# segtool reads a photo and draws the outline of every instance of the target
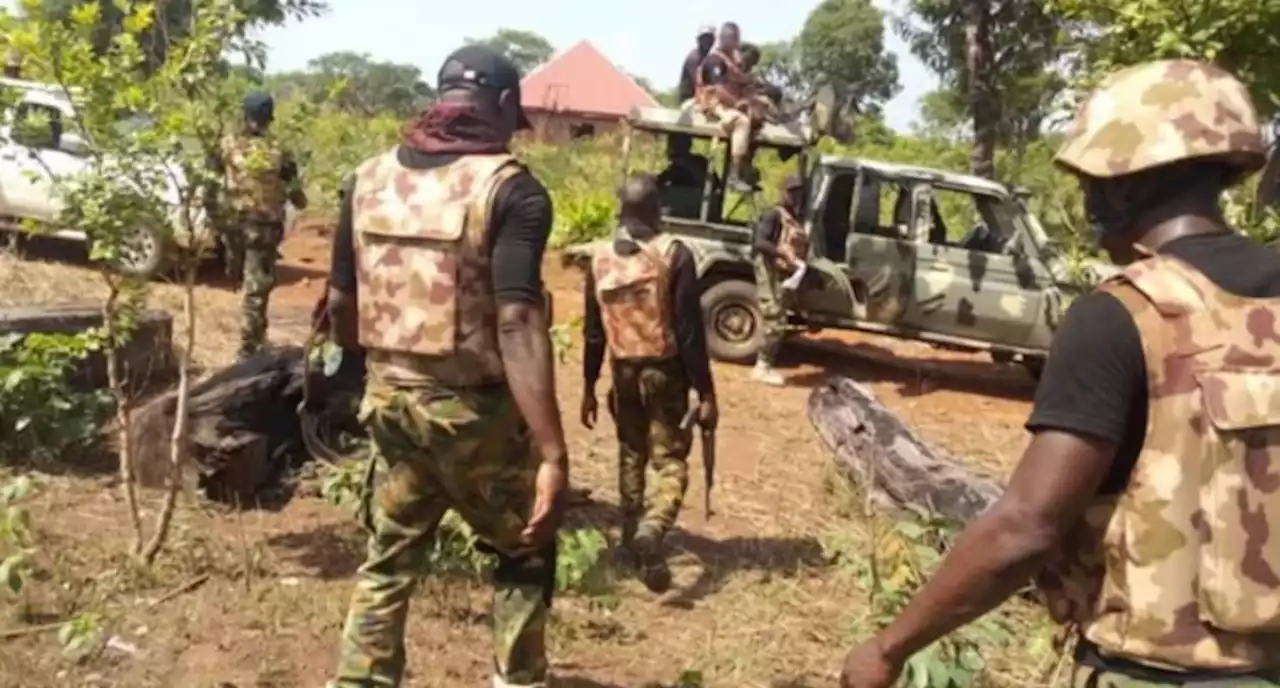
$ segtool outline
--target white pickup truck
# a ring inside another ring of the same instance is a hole
[[[87,142],[76,130],[73,103],[62,89],[53,85],[0,77],[0,87],[16,92],[16,105],[5,112],[0,120],[0,232],[25,232],[24,219],[47,228],[47,236],[84,242],[87,235],[78,228],[56,226],[63,204],[54,186],[54,177],[73,176],[87,168]],[[192,246],[192,241],[179,214],[179,190],[184,178],[180,169],[172,165],[170,172],[172,178],[162,196],[172,206],[170,228],[139,227],[128,240],[117,267],[121,272],[140,277],[150,277],[161,271],[173,246]],[[202,214],[197,214],[195,244],[217,255],[214,237]],[[49,132],[40,127],[40,136],[31,136],[30,127],[15,127],[16,123],[34,118],[49,121]],[[294,210],[290,207],[285,226],[291,225]]]

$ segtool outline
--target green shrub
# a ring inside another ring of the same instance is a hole
[[[69,383],[77,364],[100,347],[95,332],[72,335],[31,333],[33,334],[0,336],[0,461],[26,460],[38,463],[58,460],[73,450],[84,449],[95,443],[101,424],[112,410],[110,395],[103,391],[78,393]]]

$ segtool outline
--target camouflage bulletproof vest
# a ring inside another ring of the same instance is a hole
[[[677,240],[665,235],[660,235],[648,242],[636,242],[641,249],[632,255],[623,255],[617,252],[612,243],[598,250],[593,258],[591,270],[595,283],[595,295],[598,302],[610,352],[617,360],[658,359],[668,358],[676,354],[676,344],[670,306],[670,261]]]
[[[747,89],[748,79],[746,74],[742,70],[736,57],[723,52],[717,47],[710,52],[707,59],[714,55],[720,57],[726,66],[727,72],[724,80],[720,85],[733,97],[739,100],[745,97]],[[704,82],[701,65],[695,74],[695,103],[704,110],[711,110],[718,102],[714,92],[714,85],[709,85]]]
[[[797,262],[803,262],[808,258],[809,240],[804,227],[791,213],[784,208],[779,207],[782,227],[778,243],[778,249],[780,253]],[[779,261],[779,267],[784,268],[788,267]]]
[[[226,177],[225,191],[228,205],[231,210],[264,222],[281,222],[285,219],[286,188],[281,176],[284,159],[283,152],[273,140],[266,136],[230,135],[222,140],[221,149]]]
[[[1132,315],[1140,333],[1147,368],[1149,407],[1144,445],[1123,495],[1096,499],[1039,580],[1055,619],[1080,627],[1085,637],[1107,654],[1174,669],[1254,669],[1280,666],[1280,298],[1254,299],[1227,294],[1181,260],[1160,255],[1133,264],[1100,287],[1118,298]]]
[[[497,382],[505,378],[497,343],[496,308],[491,284],[488,220],[495,189],[524,168],[509,154],[464,156],[450,165],[428,170],[413,170],[400,165],[395,148],[360,165],[352,191],[353,224],[358,280],[359,343],[366,348],[369,373],[384,382],[409,385],[437,382],[458,387]]]

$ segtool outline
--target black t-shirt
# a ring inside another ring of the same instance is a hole
[[[729,85],[729,76],[731,73],[731,68],[727,63],[724,57],[719,52],[712,52],[702,61],[700,69],[702,78],[704,85]]]
[[[776,206],[762,214],[755,226],[753,238],[755,246],[762,246],[776,247],[782,233],[782,210]]]
[[[495,194],[490,217],[491,270],[495,299],[501,303],[519,302],[542,303],[543,293],[541,262],[553,220],[552,202],[544,186],[531,173],[524,171],[505,181]],[[349,294],[355,294],[357,283],[352,228],[353,216],[350,190],[344,188],[331,262],[330,287]],[[401,164],[412,169],[430,169],[452,163],[458,159],[458,155],[427,154],[401,146],[396,153]]]
[[[685,245],[678,243],[672,250],[670,296],[676,339],[680,356],[691,385],[702,398],[714,392],[700,302],[701,293],[699,289],[694,256]],[[584,378],[589,381],[598,380],[606,351],[606,336],[598,302],[596,298],[593,272],[588,268],[584,289]]]
[[[694,97],[696,88],[697,73],[704,58],[703,54],[696,47],[687,55],[683,64],[678,89],[678,97],[682,103]]]
[[[1101,291],[1083,296],[1073,303],[1056,335],[1037,390],[1034,407],[1026,426],[1032,432],[1057,430],[1104,440],[1118,446],[1112,469],[1099,489],[1102,494],[1115,494],[1124,490],[1145,438],[1148,404],[1146,367],[1140,336],[1133,318],[1116,297]],[[1159,252],[1181,259],[1204,274],[1212,282],[1232,294],[1256,298],[1280,297],[1280,253],[1240,235],[1229,232],[1215,234],[1186,236],[1167,243]]]

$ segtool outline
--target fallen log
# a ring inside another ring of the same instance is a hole
[[[1002,489],[997,481],[971,472],[943,451],[924,442],[877,399],[869,388],[844,377],[833,377],[811,392],[806,412],[814,428],[834,454],[837,465],[844,477],[863,490],[869,490],[871,498],[883,506],[926,511],[956,522],[967,523],[998,498]]]
[[[263,491],[275,485],[284,471],[310,458],[303,444],[298,406],[303,402],[303,348],[287,347],[263,352],[221,370],[192,386],[189,406],[190,422],[189,469],[184,476],[211,499],[248,506],[258,502]],[[135,473],[140,485],[159,488],[167,482],[170,440],[177,393],[171,390],[140,407],[132,414]],[[324,405],[316,414],[325,418],[336,431],[360,435],[353,402],[362,391],[363,365],[349,356],[333,377],[326,376],[318,364],[310,372],[312,395]]]

